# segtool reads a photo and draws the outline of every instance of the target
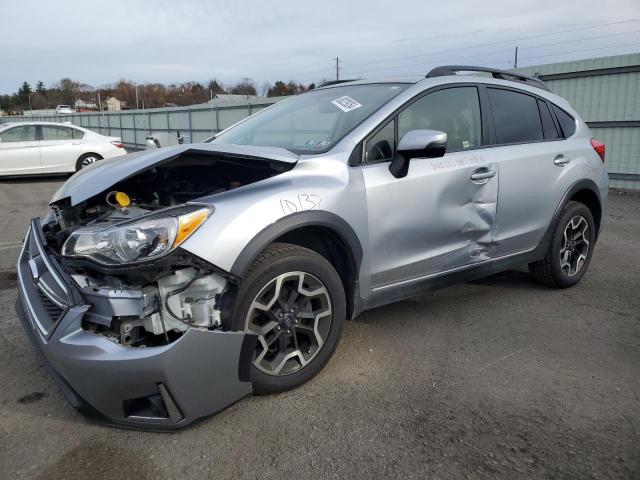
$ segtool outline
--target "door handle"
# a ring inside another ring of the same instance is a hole
[[[486,170],[482,169],[485,171],[477,171],[473,173],[470,177],[472,181],[477,181],[486,180],[495,176],[496,173],[495,170]]]
[[[562,167],[569,163],[571,161],[570,158],[569,158],[564,155],[560,154],[561,155],[557,155],[554,159],[554,164]]]

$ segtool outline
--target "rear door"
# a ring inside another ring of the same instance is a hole
[[[39,173],[41,165],[40,160],[39,144],[36,138],[36,126],[34,124],[11,127],[0,132],[0,175],[13,175],[35,173]]]
[[[485,121],[481,112],[478,87],[471,85],[441,87],[430,91],[410,104],[395,117],[380,127],[365,141],[362,173],[366,187],[369,234],[371,249],[370,262],[372,286],[375,291],[396,284],[411,283],[427,276],[466,266],[490,258],[495,218],[498,187],[497,165],[491,153],[480,148],[483,142]],[[410,130],[429,129],[443,131],[448,134],[447,153],[441,158],[411,158],[407,176],[397,179],[389,172],[389,163],[396,154],[397,141]],[[484,174],[484,178],[478,179],[476,174]]]
[[[531,94],[517,89],[491,86],[487,87],[494,123],[494,151],[499,163],[500,186],[498,200],[496,239],[498,255],[502,256],[527,251],[536,247],[548,227],[559,201],[558,190],[565,190],[559,187],[559,180],[573,156],[571,144],[562,138],[562,133],[547,101]]]
[[[83,132],[73,128],[61,125],[41,125],[40,147],[43,172],[53,173],[54,172],[70,172],[75,171],[76,163],[80,155],[83,139]]]

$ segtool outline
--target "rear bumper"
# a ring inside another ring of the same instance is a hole
[[[41,356],[53,379],[70,403],[84,414],[104,423],[135,428],[162,430],[179,429],[202,417],[216,413],[251,393],[250,369],[255,337],[241,332],[226,332],[191,329],[173,343],[161,347],[132,348],[119,345],[100,335],[81,329],[82,319],[91,306],[85,303],[81,293],[52,257],[47,256],[41,236],[39,222],[34,219],[18,262],[18,298],[16,309],[28,337]]]
[[[128,151],[124,148],[119,148],[113,147],[107,152],[105,154],[104,158],[106,159],[119,157],[127,155]]]

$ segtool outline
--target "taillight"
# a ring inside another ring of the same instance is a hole
[[[124,146],[122,142],[118,141],[111,141],[111,144],[118,148],[124,148]]]
[[[591,145],[604,163],[605,160],[605,144],[599,140],[595,139],[592,138],[590,141]]]

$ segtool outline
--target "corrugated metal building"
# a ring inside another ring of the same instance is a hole
[[[612,187],[640,190],[640,53],[636,53],[529,67],[517,69],[523,73],[538,76],[546,82],[553,92],[567,99],[589,125],[595,137],[606,143],[606,156]]]

